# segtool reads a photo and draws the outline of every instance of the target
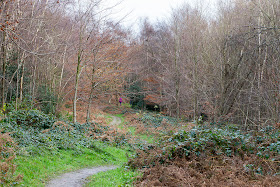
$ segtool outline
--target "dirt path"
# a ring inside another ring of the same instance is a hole
[[[110,124],[110,125],[114,126],[112,125],[117,125],[121,124],[121,118],[114,116],[110,116],[114,119],[113,120]]]
[[[55,180],[50,181],[46,187],[82,187],[85,182],[85,180],[86,178],[99,172],[102,172],[114,169],[116,169],[116,166],[102,166],[98,167],[88,168],[73,172],[64,174],[58,178],[54,179]]]
[[[86,178],[99,172],[102,172],[110,170],[115,169],[118,167],[116,166],[101,166],[99,167],[87,168],[73,172],[64,174],[57,178],[50,181],[46,186],[47,187],[82,187],[85,182],[85,180]],[[113,120],[110,124],[111,125],[117,125],[121,123],[121,119],[118,117],[112,116]]]

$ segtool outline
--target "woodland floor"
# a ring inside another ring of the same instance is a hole
[[[116,115],[121,113],[125,118],[127,122],[119,127],[117,126],[122,123],[120,118],[113,116],[110,126],[114,126],[117,130],[130,134],[126,139],[148,145],[147,149],[137,151],[137,157],[129,161],[129,166],[136,169],[140,169],[144,174],[134,184],[134,186],[225,186],[280,186],[279,173],[279,163],[278,159],[274,160],[268,160],[258,157],[252,153],[239,152],[244,156],[235,155],[227,156],[223,154],[219,156],[206,151],[212,147],[218,150],[220,148],[215,144],[206,146],[204,150],[200,150],[200,152],[205,152],[205,155],[199,156],[193,153],[187,156],[181,156],[181,148],[185,148],[179,143],[177,146],[176,141],[167,144],[163,146],[155,146],[154,138],[157,137],[167,141],[177,137],[176,132],[180,132],[180,130],[185,130],[182,136],[186,136],[189,131],[193,128],[197,131],[206,133],[205,135],[209,136],[209,141],[203,137],[195,139],[196,144],[192,146],[204,145],[204,143],[223,142],[228,139],[233,140],[230,133],[227,137],[226,129],[222,130],[221,129],[215,130],[214,126],[203,130],[196,128],[196,124],[188,123],[183,123],[179,125],[169,125],[170,121],[163,120],[160,124],[155,125],[143,124],[147,121],[153,121],[160,115],[155,113],[150,115],[142,116],[142,121],[134,120],[142,115],[132,112],[128,108],[99,105],[104,107],[96,109],[98,111],[91,110],[97,113],[101,110],[106,114]],[[173,158],[168,159],[164,156],[167,149],[173,150],[172,154],[165,154]],[[102,136],[103,139],[110,139],[114,133],[109,132],[106,136]],[[263,138],[266,140],[270,139],[276,142],[276,139],[265,134]],[[80,109],[80,119],[85,119],[85,114]],[[241,132],[235,140],[244,139]],[[261,174],[256,173],[260,167],[262,172],[269,174]],[[248,169],[247,166],[253,166],[257,168]],[[237,151],[242,149],[236,146]],[[161,165],[162,160],[167,161]],[[261,137],[260,132],[256,137]],[[101,118],[100,123],[105,122]],[[256,135],[252,135],[253,140]],[[171,149],[173,145],[175,149]],[[275,155],[279,158],[279,154]],[[193,129],[192,133],[196,132]],[[270,174],[273,170],[274,173]],[[236,133],[240,131],[233,132]]]

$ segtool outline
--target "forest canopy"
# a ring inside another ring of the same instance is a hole
[[[149,96],[158,99],[151,101],[163,107],[166,112],[179,118],[183,116],[196,119],[202,113],[206,113],[214,121],[226,120],[239,123],[256,125],[279,122],[279,116],[279,22],[279,2],[271,0],[257,1],[233,0],[235,1],[221,1],[218,8],[217,17],[213,19],[205,14],[202,8],[193,8],[187,5],[174,9],[169,19],[160,21],[156,24],[152,24],[147,20],[143,21],[139,43],[139,48],[135,50],[133,65],[136,75],[141,78],[143,87],[146,93],[144,100],[150,100]]]
[[[174,9],[167,19],[152,23],[146,18],[140,23],[140,31],[137,35],[122,26],[121,21],[109,19],[110,8],[102,8],[106,1],[100,0],[89,0],[86,5],[82,1],[26,0],[5,0],[0,3],[1,78],[1,101],[2,109],[8,103],[12,103],[18,108],[26,100],[30,101],[33,106],[41,109],[46,113],[58,113],[60,108],[67,103],[73,108],[73,120],[76,121],[77,102],[88,110],[86,119],[90,119],[90,110],[93,104],[100,100],[117,103],[118,97],[125,97],[128,102],[136,107],[154,109],[178,118],[197,119],[202,113],[207,115],[211,121],[230,121],[239,123],[256,125],[278,123],[279,119],[279,43],[279,2],[272,0],[243,0],[221,1],[215,18],[208,16],[201,7],[192,7],[186,4]]]

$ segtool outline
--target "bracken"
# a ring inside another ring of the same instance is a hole
[[[3,186],[15,186],[22,178],[22,176],[20,175],[15,175],[16,166],[13,163],[15,157],[15,153],[14,148],[16,146],[14,142],[10,136],[9,133],[2,133],[2,130],[0,130],[0,185]]]

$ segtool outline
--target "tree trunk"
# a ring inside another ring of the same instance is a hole
[[[175,70],[175,91],[176,107],[176,115],[177,123],[180,117],[180,72],[178,63],[179,61],[179,57],[180,39],[179,39],[177,27],[176,28],[176,35],[178,36],[175,36],[175,56],[174,60]]]
[[[258,86],[258,118],[257,120],[260,125],[261,121],[261,109],[262,106],[261,102],[262,104],[261,88],[262,90],[261,85],[262,84],[261,81],[261,53],[262,49],[261,48],[261,17],[259,17],[258,22],[259,31],[258,36],[258,84],[257,82]],[[260,10],[260,14],[262,13]]]
[[[89,100],[88,104],[87,115],[86,121],[89,122],[90,122],[91,118],[90,113],[91,115],[91,108],[93,96],[93,94],[95,86],[94,78],[95,68],[93,64],[92,75],[91,84],[91,88]],[[95,62],[95,58],[94,56],[94,60]]]
[[[35,98],[35,94],[36,82],[36,78],[37,74],[36,76],[37,67],[35,62],[34,65],[33,74],[32,78],[33,76],[32,85],[32,107],[31,105],[32,109],[34,104]]]
[[[21,59],[19,57],[19,50],[18,48],[17,55],[17,66],[18,64],[16,79],[16,105],[15,109],[17,112],[18,105],[18,101],[19,87],[19,71],[21,63]]]
[[[3,76],[2,79],[2,107],[4,107],[5,103],[5,85],[6,69],[6,61],[7,56],[6,51],[7,53],[6,48],[6,36],[5,29],[2,33],[2,48],[1,46],[2,50],[1,49],[2,53],[2,64],[3,62],[2,67]]]
[[[194,82],[194,86],[193,84],[194,90],[194,104],[193,102],[194,106],[194,119],[195,121],[198,114],[198,95],[197,97],[198,89],[198,80],[197,82],[198,77],[197,72],[198,74],[197,65],[198,64],[197,61],[196,57],[194,57],[194,64],[195,62],[194,67],[195,65],[194,70],[193,76]]]
[[[24,74],[24,62],[22,65],[22,74],[20,80],[20,102],[22,102],[23,98],[23,88]]]
[[[77,101],[78,87],[78,83],[81,69],[80,65],[81,67],[81,54],[82,52],[80,48],[78,51],[78,56],[77,67],[76,71],[75,84],[74,88],[75,90],[73,104],[73,122],[76,123],[77,121],[77,116],[76,112],[77,110]]]
[[[59,97],[61,93],[62,91],[62,83],[64,71],[65,66],[65,62],[66,54],[67,46],[66,44],[64,51],[62,63],[62,67],[60,76],[59,87]]]

